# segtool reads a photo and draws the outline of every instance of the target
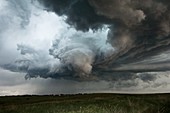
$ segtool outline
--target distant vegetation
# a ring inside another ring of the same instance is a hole
[[[85,94],[83,95],[79,94],[77,95],[63,95],[57,96],[59,95],[41,96],[16,96],[0,97],[0,113],[170,113],[170,94],[140,95],[136,95],[114,94]]]

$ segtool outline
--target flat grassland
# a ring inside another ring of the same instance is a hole
[[[23,96],[8,96],[0,97],[0,113],[170,113],[170,94],[155,94],[145,95],[115,94],[79,94],[77,95],[51,95],[37,96],[33,95],[31,96],[27,95]]]

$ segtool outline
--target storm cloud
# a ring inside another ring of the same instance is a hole
[[[55,42],[52,49],[50,49],[50,54],[59,59],[65,71],[69,71],[74,76],[84,77],[98,73],[98,71],[108,71],[112,72],[117,71],[130,71],[134,72],[151,71],[165,71],[170,69],[168,63],[160,62],[162,61],[151,63],[138,63],[145,59],[149,59],[155,55],[159,55],[163,52],[169,49],[169,32],[170,34],[169,25],[169,5],[166,0],[162,1],[156,0],[140,1],[142,0],[121,0],[123,1],[109,0],[106,1],[102,0],[99,1],[95,0],[74,0],[66,1],[56,0],[58,1],[50,0],[40,0],[38,1],[44,5],[46,10],[54,12],[60,16],[66,16],[65,21],[71,26],[76,28],[76,30],[87,31],[92,30],[96,31],[103,28],[103,26],[109,26],[108,31],[107,39],[102,41],[104,42],[102,46],[108,43],[108,44],[112,45],[112,50],[108,56],[100,51],[101,47],[97,47],[94,42],[88,40],[94,40],[95,38],[90,39],[84,38],[77,33],[74,33],[77,35],[73,35],[67,36],[71,39],[67,41],[66,46],[61,45],[62,42],[60,40]],[[85,32],[84,35],[88,35]],[[94,35],[93,37],[98,37]],[[79,37],[81,38],[74,38]]]
[[[124,0],[120,1],[114,0],[72,0],[68,1],[54,0],[38,0],[45,5],[47,10],[56,12],[59,15],[66,15],[67,17],[66,22],[72,26],[79,30],[85,31],[91,29],[95,30],[101,28],[105,24],[109,25],[110,30],[108,34],[108,38],[107,42],[108,42],[119,51],[115,54],[113,54],[109,61],[105,61],[103,62],[122,63],[127,63],[137,61],[142,59],[159,53],[163,50],[168,49],[170,28],[169,27],[169,3],[165,0],[164,1],[158,0],[149,0],[145,1],[137,0]]]
[[[15,10],[10,11],[2,16],[3,18],[11,20],[18,26],[19,34],[23,34],[27,33],[28,37],[22,42],[29,42],[27,39],[37,41],[32,44],[33,41],[29,43],[23,43],[19,41],[15,43],[16,47],[14,48],[19,51],[15,60],[10,62],[1,63],[1,67],[10,71],[26,73],[25,79],[40,77],[43,78],[63,79],[79,81],[98,81],[103,80],[118,83],[117,81],[130,81],[125,85],[136,86],[140,80],[148,84],[148,81],[154,81],[157,79],[157,75],[165,71],[169,72],[170,68],[169,60],[169,53],[170,41],[169,37],[170,33],[170,5],[167,0],[109,0],[37,0],[26,2],[27,1],[18,2],[14,0],[13,2],[7,1],[7,7],[14,7]],[[9,36],[9,29],[12,30],[17,28],[11,28],[11,21],[9,26],[5,24],[1,31],[1,37]],[[54,22],[54,25],[39,27],[33,26],[33,31],[31,22],[37,19],[36,24],[43,25],[42,21],[45,22]],[[48,42],[47,47],[45,41],[42,43],[37,45],[43,37],[47,40],[51,41],[52,43]],[[43,14],[50,18],[51,14],[54,20],[43,19]],[[17,21],[8,15],[12,15],[18,19]],[[48,33],[48,35],[43,36],[43,33]],[[133,81],[139,80],[137,83]],[[41,28],[44,28],[41,33]],[[4,20],[0,22],[3,24]],[[7,30],[8,32],[2,31]]]

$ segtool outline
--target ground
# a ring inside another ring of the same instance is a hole
[[[158,94],[142,95],[110,94],[78,94],[76,95],[47,95],[39,96],[31,95],[33,96],[28,95],[22,96],[8,96],[0,97],[0,113],[170,113],[170,94]]]

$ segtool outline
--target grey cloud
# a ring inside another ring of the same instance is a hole
[[[108,68],[112,65],[119,63],[126,63],[138,61],[142,60],[153,55],[158,54],[164,50],[169,48],[169,30],[168,26],[169,20],[169,5],[166,0],[165,1],[149,0],[145,1],[137,0],[124,0],[120,1],[112,0],[106,0],[108,1],[102,0],[99,1],[95,0],[78,0],[64,1],[58,0],[56,1],[52,0],[48,1],[44,0],[38,0],[42,3],[47,7],[47,9],[55,12],[59,15],[67,15],[67,20],[65,21],[74,26],[78,30],[90,29],[93,25],[97,25],[110,24],[110,32],[108,36],[108,42],[119,51],[112,55],[112,57],[105,61],[101,61],[100,65]],[[91,21],[94,17],[96,20]],[[107,64],[107,66],[104,65]]]
[[[27,46],[23,45],[18,45],[18,48],[23,56],[23,58],[19,59],[12,64],[8,64],[3,66],[5,68],[14,71],[19,71],[27,73],[26,78],[38,77],[39,76],[44,78],[53,77],[51,78],[84,79],[101,79],[110,78],[115,74],[121,75],[121,74],[125,75],[124,72],[118,74],[118,73],[114,71],[131,71],[126,74],[129,75],[136,75],[130,72],[155,71],[169,70],[169,64],[165,64],[167,68],[160,69],[164,64],[149,64],[146,70],[147,64],[128,64],[134,62],[138,62],[142,60],[146,57],[149,57],[160,52],[164,49],[168,47],[169,43],[167,38],[158,39],[155,35],[151,36],[152,41],[147,37],[150,32],[141,28],[146,27],[146,25],[152,25],[152,20],[162,22],[159,17],[166,13],[168,6],[162,2],[150,0],[151,1],[145,1],[144,4],[139,4],[140,0],[138,1],[131,1],[127,0],[121,1],[115,1],[111,0],[98,2],[94,0],[92,1],[73,1],[75,0],[64,2],[59,0],[57,1],[48,1],[48,2],[44,0],[39,2],[43,3],[49,10],[55,11],[59,15],[66,15],[67,17],[66,21],[70,24],[73,22],[77,30],[79,28],[83,28],[78,30],[91,30],[96,23],[100,23],[102,25],[107,24],[111,25],[108,29],[110,30],[106,39],[106,34],[102,36],[102,31],[98,30],[94,33],[91,31],[85,33],[72,30],[70,34],[64,33],[54,42],[52,47],[49,51],[54,58],[52,58],[41,51],[37,51]],[[102,21],[91,21],[89,17],[85,13],[82,15],[75,9],[80,7],[82,4],[85,9],[80,10],[80,12],[92,12],[88,15],[92,15]],[[72,20],[73,14],[79,20]],[[127,14],[129,15],[127,19],[124,18]],[[24,9],[18,12],[28,11]],[[85,23],[86,23],[84,27],[79,27]],[[102,2],[104,7],[100,7]],[[67,28],[65,32],[70,31]],[[131,19],[135,19],[132,22]],[[163,23],[161,26],[165,26]],[[147,35],[145,37],[143,33]],[[105,77],[104,75],[110,75]],[[82,19],[82,21],[77,21]],[[107,32],[108,30],[103,31]],[[110,5],[110,7],[106,6]],[[158,27],[156,23],[156,27]]]
[[[1,67],[0,70],[0,76],[1,80],[0,81],[0,85],[1,87],[6,86],[12,86],[18,84],[19,85],[20,84],[24,84],[25,82],[25,80],[23,80],[23,75],[19,73],[9,72],[11,71],[3,70]]]
[[[48,11],[53,11],[57,13],[57,14],[61,16],[62,15],[66,15],[67,17],[66,21],[72,26],[73,26],[78,30],[88,31],[90,29],[88,28],[95,29],[100,28],[105,23],[110,23],[111,21],[112,20],[105,18],[107,17],[101,16],[96,14],[94,9],[91,6],[88,1],[88,0],[56,0],[37,0],[41,3],[44,4],[44,5]]]
[[[103,92],[118,93],[143,93],[168,92],[169,90],[169,86],[170,82],[169,77],[169,72],[162,72],[158,73],[154,72],[150,73],[151,72],[144,73],[140,73],[134,76],[128,76],[125,74],[123,75],[127,77],[125,77],[124,78],[122,74],[118,76],[115,75],[115,79],[117,76],[117,79],[110,81],[101,80],[97,81],[77,81],[73,80],[57,79],[46,79],[36,78],[38,79],[25,80],[23,77],[24,73],[18,73],[8,71],[1,69],[0,70],[0,78],[1,76],[0,83],[0,95],[11,95],[32,94],[61,94],[66,93],[64,94],[85,93]]]
[[[64,37],[62,34],[61,37],[57,37],[58,39],[54,42],[52,47],[49,51],[51,55],[51,56],[42,51],[33,49],[33,48],[26,45],[24,45],[18,44],[18,52],[19,50],[22,56],[22,57],[15,61],[15,62],[1,66],[5,69],[7,69],[16,72],[22,72],[27,73],[26,78],[40,77],[45,78],[50,78],[48,77],[54,78],[77,79],[86,79],[88,80],[96,78],[92,76],[91,77],[92,66],[95,60],[99,60],[107,58],[112,52],[113,54],[114,50],[111,45],[106,43],[106,37],[107,29],[104,29],[95,33],[91,32],[86,33],[80,32],[78,32],[72,29],[68,30],[67,28],[67,32]],[[108,51],[106,51],[102,48],[107,48]],[[96,57],[96,56],[101,56],[97,58]]]
[[[16,51],[14,50],[11,51],[11,48],[16,48],[13,46],[18,37],[18,36],[15,35],[14,32],[17,32],[18,29],[24,29],[25,26],[29,24],[29,19],[31,15],[31,8],[30,6],[31,2],[30,0],[24,1],[26,0],[4,0],[0,1],[0,21],[0,56],[0,64],[2,64],[6,63],[15,59],[14,56],[17,56]],[[9,42],[14,38],[16,39],[12,41],[14,42],[13,43]]]
[[[140,0],[124,0],[120,1],[112,0],[88,0],[69,0],[71,1],[63,0],[37,0],[45,6],[45,10],[54,12],[60,16],[66,16],[66,22],[70,25],[65,25],[68,27],[72,26],[76,28],[76,30],[72,28],[65,28],[61,34],[62,35],[56,35],[56,39],[53,43],[51,48],[43,48],[50,51],[47,53],[25,44],[18,44],[18,51],[20,51],[20,57],[15,61],[2,66],[5,69],[15,72],[19,72],[26,73],[26,79],[39,77],[44,78],[48,78],[74,80],[81,82],[84,81],[91,81],[95,82],[103,80],[110,83],[110,88],[115,88],[120,89],[126,86],[125,88],[134,86],[138,87],[140,83],[145,85],[143,87],[149,87],[149,83],[153,84],[159,75],[160,71],[166,71],[170,69],[169,63],[164,63],[168,60],[159,60],[165,57],[162,56],[165,51],[168,52],[170,42],[169,39],[169,5],[166,0],[162,1],[158,0],[152,0],[144,1],[142,5]],[[24,6],[28,4],[19,0],[18,7],[16,1],[13,1],[9,4],[16,6],[12,9],[20,8],[16,11],[19,18],[21,27],[29,25],[29,17],[31,12]],[[157,72],[157,74],[150,73],[150,71]],[[107,25],[107,28],[103,27]],[[81,31],[75,31],[80,29]],[[27,12],[25,16],[25,12]]]
[[[4,1],[6,3],[1,3],[5,5],[4,6],[2,5],[0,17],[1,17],[0,21],[1,25],[2,25],[0,30],[2,34],[2,30],[5,30],[5,28],[7,29],[11,27],[12,24],[16,23],[17,20],[18,24],[20,24],[21,27],[23,27],[29,24],[29,19],[31,15],[31,9],[30,11],[31,7],[30,8],[31,1],[29,0],[28,1],[22,0],[8,0]]]

